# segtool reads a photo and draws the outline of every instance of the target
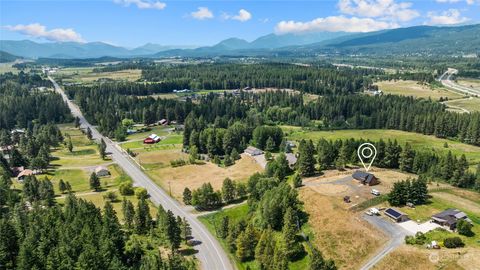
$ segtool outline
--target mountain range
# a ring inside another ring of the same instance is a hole
[[[292,55],[299,54],[306,55],[323,53],[348,54],[379,54],[400,53],[405,54],[420,53],[451,54],[468,54],[475,53],[480,55],[480,24],[448,27],[418,26],[364,33],[325,32],[301,34],[287,34],[281,35],[271,34],[260,37],[250,42],[237,38],[230,38],[222,41],[212,46],[197,47],[193,46],[167,46],[149,43],[137,48],[131,49],[100,42],[80,43],[71,42],[53,43],[39,43],[28,40],[0,40],[0,51],[21,57],[30,58],[94,58],[106,56],[123,58],[134,57],[162,57],[181,56],[186,57],[229,56]]]

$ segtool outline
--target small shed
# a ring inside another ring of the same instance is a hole
[[[103,166],[99,166],[95,168],[95,173],[98,177],[109,176],[110,174],[109,170],[105,167]]]
[[[408,215],[396,209],[393,208],[389,208],[385,210],[385,215],[397,222],[402,222],[407,221],[409,220]]]
[[[361,182],[362,184],[371,186],[374,185],[378,184],[378,180],[373,174],[356,170],[352,175],[353,178]]]
[[[158,121],[158,124],[161,125],[167,125],[168,123],[169,122],[165,119],[160,119],[162,120]]]
[[[263,151],[257,148],[252,146],[248,146],[245,150],[244,152],[248,155],[253,156],[257,156],[263,154]]]

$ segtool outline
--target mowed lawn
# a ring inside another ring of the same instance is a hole
[[[416,133],[394,130],[373,129],[367,130],[346,130],[324,131],[291,130],[287,127],[283,127],[287,132],[288,139],[298,141],[302,139],[312,139],[316,143],[320,138],[324,138],[328,140],[345,139],[351,139],[349,138],[377,141],[381,139],[385,141],[389,139],[393,140],[396,139],[402,147],[407,141],[416,149],[427,151],[433,151],[438,153],[445,154],[449,151],[458,156],[465,154],[471,165],[476,164],[480,162],[480,147],[466,144],[446,139],[437,138],[433,136]],[[448,148],[443,147],[446,142],[448,144]]]
[[[236,265],[239,270],[244,270],[248,269],[255,270],[260,270],[257,263],[255,261],[243,262],[243,263],[238,260],[235,255],[228,252],[228,248],[226,240],[221,238],[217,237],[216,227],[220,225],[222,220],[225,216],[229,217],[230,224],[234,224],[242,219],[247,217],[249,209],[248,204],[242,204],[242,205],[230,208],[211,214],[200,216],[199,219],[205,225],[212,235],[213,235],[217,238],[224,249],[228,253],[230,258],[234,261]],[[310,257],[306,256],[302,259],[294,262],[289,262],[289,269],[294,270],[299,270],[308,269],[309,259]],[[309,251],[307,246],[305,246],[306,251]]]
[[[455,99],[463,97],[461,94],[446,90],[445,88],[433,88],[428,85],[420,84],[418,82],[409,80],[398,80],[396,81],[392,80],[390,81],[381,81],[376,83],[380,89],[385,93],[390,94],[406,96],[412,96],[418,98],[423,98],[437,100],[441,98],[441,97],[451,99]]]

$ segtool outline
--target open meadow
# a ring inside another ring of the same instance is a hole
[[[418,82],[409,80],[392,80],[390,81],[380,81],[376,83],[381,91],[387,94],[390,94],[406,96],[412,96],[418,98],[423,98],[437,100],[441,98],[455,99],[463,97],[461,94],[455,92],[449,91],[444,88],[432,88],[431,86],[423,84],[419,84]]]
[[[470,112],[480,111],[480,98],[478,97],[472,97],[468,98],[458,99],[448,101],[448,102],[443,103],[450,107],[451,105],[454,109],[455,107],[462,108]]]
[[[126,81],[136,81],[141,78],[141,70],[139,69],[123,70],[111,72],[93,72],[94,67],[83,67],[79,68],[75,67],[76,68],[63,68],[57,71],[54,77],[62,78],[63,82],[84,83],[91,83],[100,79],[104,79]]]

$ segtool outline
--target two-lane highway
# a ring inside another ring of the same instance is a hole
[[[458,92],[462,92],[464,94],[474,96],[480,96],[480,90],[478,89],[471,88],[460,85],[451,80],[451,76],[458,73],[458,70],[450,68],[440,76],[438,80],[446,87],[454,90]]]
[[[49,78],[52,82],[56,91],[61,94],[63,98],[67,103],[74,117],[78,117],[82,128],[90,127],[94,139],[98,141],[103,138],[107,146],[107,151],[112,154],[112,159],[131,177],[137,186],[144,187],[148,192],[152,201],[156,205],[161,205],[166,209],[171,210],[174,214],[185,218],[190,224],[192,228],[192,234],[195,239],[202,243],[196,246],[198,252],[196,256],[199,260],[203,269],[210,270],[233,270],[234,268],[227,255],[218,242],[209,232],[203,224],[185,208],[172,198],[162,189],[157,186],[137,165],[133,163],[125,152],[118,149],[118,146],[109,139],[101,135],[94,126],[87,121],[78,107],[71,101],[68,98],[61,87],[49,76]]]

